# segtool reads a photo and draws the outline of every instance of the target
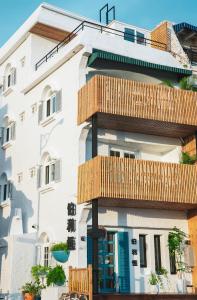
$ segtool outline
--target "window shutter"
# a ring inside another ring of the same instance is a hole
[[[14,121],[11,127],[11,140],[15,140],[16,128],[16,124]]]
[[[120,293],[129,293],[130,291],[130,267],[129,248],[129,243],[128,232],[118,232],[118,271],[119,287]]]
[[[12,199],[13,193],[13,185],[11,181],[8,181],[8,198],[11,199]]]
[[[0,128],[0,133],[1,145],[5,144],[4,143],[4,136],[5,128],[3,127]]]
[[[58,112],[62,110],[62,90],[60,90],[56,92],[56,112]]]
[[[55,163],[55,180],[56,182],[61,180],[61,160],[57,160]]]
[[[12,68],[11,71],[11,85],[15,85],[16,83],[16,68]]]
[[[43,167],[41,166],[39,166],[37,170],[37,186],[39,189],[42,185],[42,173]]]
[[[3,76],[3,93],[6,89],[6,76]]]
[[[40,123],[42,121],[43,117],[43,101],[41,101],[40,105],[39,103],[38,112],[38,123]]]

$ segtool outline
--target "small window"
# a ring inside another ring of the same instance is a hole
[[[8,197],[8,184],[4,184],[3,187],[3,199],[1,200],[6,201]]]
[[[125,28],[124,33],[124,40],[126,40],[131,42],[135,42],[135,31],[134,30],[129,28]]]
[[[110,150],[110,156],[120,157],[120,152],[118,151]]]
[[[10,140],[10,127],[8,127],[5,129],[6,133],[6,137],[5,142],[9,142]]]
[[[18,183],[21,183],[23,179],[23,173],[21,172],[22,173],[18,173]]]
[[[144,34],[140,32],[138,32],[136,33],[137,39],[137,43],[140,44],[145,45],[145,40],[146,42]]]
[[[46,165],[45,168],[45,183],[46,185],[50,183],[51,182],[55,181],[55,163],[51,163],[53,164]]]
[[[140,267],[142,268],[146,268],[147,266],[147,260],[146,245],[146,235],[139,235],[139,242],[140,258]]]
[[[47,267],[49,266],[49,248],[50,247],[46,246],[44,248],[44,266]]]
[[[133,153],[125,152],[124,154],[124,158],[136,159],[135,158],[135,154]]]
[[[7,80],[7,86],[10,87],[11,85],[11,74],[9,74]]]
[[[48,117],[54,113],[56,112],[56,96],[55,94],[51,96],[46,102],[46,117]]]
[[[15,122],[12,122],[10,123],[5,127],[2,129],[2,137],[1,142],[3,146],[6,143],[10,142],[10,141],[15,139]]]
[[[162,266],[161,263],[161,250],[160,239],[160,235],[154,235],[154,242],[155,258],[155,269],[156,273],[160,273],[158,272],[160,271]]]

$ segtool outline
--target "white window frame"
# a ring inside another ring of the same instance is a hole
[[[49,163],[44,164],[44,171],[43,169],[44,177],[44,185],[47,186],[54,183],[55,181],[55,160],[52,160],[48,162]],[[48,169],[48,181],[47,178],[46,169]]]
[[[119,155],[120,158],[124,158],[124,154],[126,153],[130,154],[134,154],[135,156],[136,157],[132,159],[137,159],[141,158],[139,156],[139,152],[130,150],[126,150],[126,149],[120,146],[121,147],[115,146],[110,146],[109,149],[109,157],[110,155],[110,151],[115,151],[120,153],[120,157]]]
[[[14,140],[15,140],[15,136],[16,124],[14,121],[12,121],[8,123],[8,125],[3,128],[2,127],[3,132],[3,136],[0,138],[4,139],[2,141],[2,148],[5,149],[11,146]],[[9,135],[7,140],[8,131],[9,129]]]
[[[11,188],[12,183],[7,179],[7,175],[6,177],[6,181],[2,184],[0,184],[0,206],[3,207],[9,205],[11,198],[11,192],[12,186]],[[6,193],[5,191],[6,188]],[[5,198],[4,196],[5,194]]]

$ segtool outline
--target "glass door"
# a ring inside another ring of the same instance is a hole
[[[106,238],[104,239],[99,239],[99,288],[100,292],[107,293],[114,292],[116,291],[116,287],[115,264],[115,232],[107,232]]]

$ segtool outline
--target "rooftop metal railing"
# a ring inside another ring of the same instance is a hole
[[[86,21],[83,21],[80,25],[75,28],[69,35],[65,37],[65,39],[60,42],[42,58],[37,62],[35,66],[35,70],[38,70],[39,67],[50,60],[55,54],[59,52],[60,49],[66,45],[77,36],[77,33],[84,30],[86,28],[91,28],[91,29],[99,31],[101,33],[105,33],[121,37],[127,40],[131,40],[131,42],[135,42],[136,41],[137,43],[145,46],[150,45],[158,48],[165,51],[167,50],[167,45],[163,43],[143,37],[136,34],[134,34],[122,31],[112,28],[98,24]]]

